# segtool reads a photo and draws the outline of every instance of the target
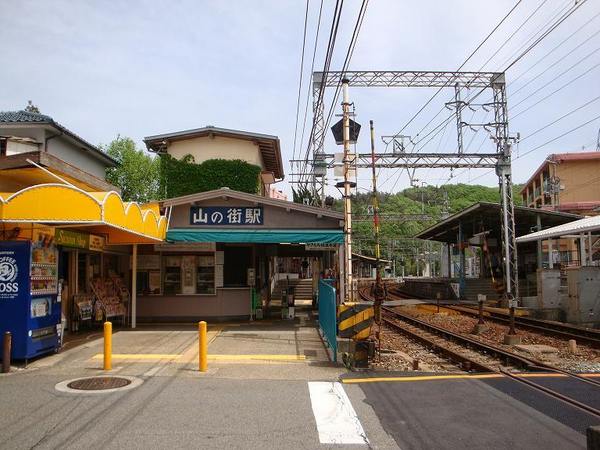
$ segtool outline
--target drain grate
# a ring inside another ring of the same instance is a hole
[[[92,391],[112,389],[116,389],[124,387],[131,384],[131,380],[119,377],[90,377],[92,378],[79,379],[68,383],[67,387],[71,389],[80,390]]]

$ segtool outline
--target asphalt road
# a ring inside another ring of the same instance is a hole
[[[391,434],[402,449],[502,449],[511,450],[586,449],[585,428],[600,423],[598,419],[523,385],[506,378],[480,380],[462,379],[431,381],[365,383],[360,385],[365,393],[367,402],[373,407],[385,430]],[[553,385],[561,382],[554,380]]]
[[[301,449],[328,448],[356,448],[356,445],[320,445],[306,381],[216,379],[184,376],[148,377],[140,387],[125,392],[108,394],[74,394],[58,392],[53,388],[62,378],[37,374],[29,374],[0,378],[0,402],[3,412],[0,416],[1,449],[52,449],[56,448],[77,449],[146,449],[153,448],[257,449],[272,448]],[[376,416],[366,402],[361,389],[356,386],[346,388],[371,444],[371,448],[397,448],[393,439],[382,429]]]

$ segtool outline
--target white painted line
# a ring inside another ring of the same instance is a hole
[[[353,407],[341,383],[335,382],[308,382],[309,390],[313,412],[318,430],[320,443],[325,444],[368,444],[369,442]]]
[[[148,377],[150,377],[156,375],[161,369],[165,367],[166,366],[160,365],[158,365],[153,367],[144,373],[143,376]]]

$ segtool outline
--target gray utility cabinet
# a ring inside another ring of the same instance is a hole
[[[587,266],[567,270],[568,293],[567,320],[569,323],[593,325],[600,322],[600,267]]]
[[[565,309],[565,302],[563,302],[560,294],[561,280],[561,274],[559,269],[538,269],[537,274],[537,285],[538,289],[537,304],[537,309],[556,308]]]

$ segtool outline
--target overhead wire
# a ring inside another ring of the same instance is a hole
[[[324,61],[323,72],[324,76],[328,72],[331,59],[335,45],[336,38],[344,2],[344,0],[336,0],[336,4],[334,10],[325,57]],[[308,163],[310,148],[310,144],[314,136],[316,126],[316,122],[314,119],[309,136],[309,142],[306,150],[302,168],[300,172],[301,173],[300,180],[301,182],[308,177],[306,170]],[[315,110],[319,110],[323,102],[324,88],[324,83],[322,83],[320,87],[317,99],[315,106]]]
[[[316,34],[314,43],[312,59],[310,73],[312,75],[314,71],[314,68],[318,43],[322,14],[323,4],[324,0],[321,0],[320,3],[319,12],[317,22]],[[307,92],[304,112],[302,133],[299,148],[301,149],[303,148],[307,117],[308,113],[308,108],[309,102],[311,95],[311,87],[309,81],[307,88]]]
[[[301,94],[303,81],[305,48],[306,44],[307,29],[310,0],[306,0],[306,6],[304,19],[303,36],[299,76],[296,111],[295,126],[293,146],[293,152],[292,159],[295,159],[296,153],[297,139],[299,118],[300,114],[300,108]]]

